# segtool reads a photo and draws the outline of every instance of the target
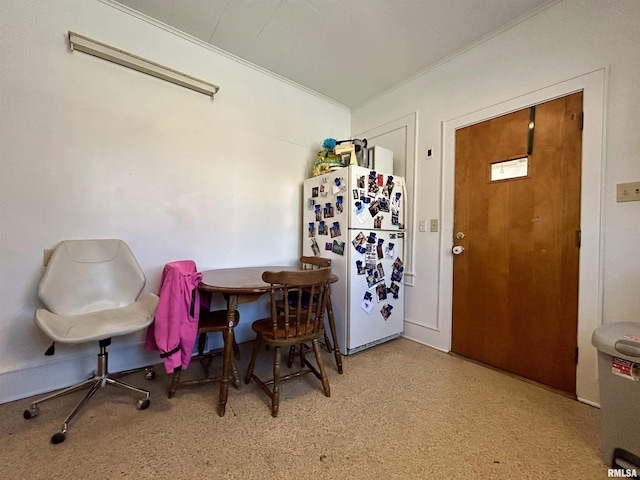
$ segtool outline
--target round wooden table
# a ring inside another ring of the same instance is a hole
[[[223,368],[218,405],[218,416],[224,416],[228,394],[230,366],[233,344],[233,322],[238,304],[252,302],[269,291],[270,285],[262,280],[262,274],[266,271],[298,271],[301,267],[288,265],[290,266],[267,266],[232,268],[203,271],[203,277],[198,289],[202,291],[222,293],[227,302],[228,318],[227,323],[228,327],[224,335],[224,345]],[[327,312],[334,345],[333,346],[339,373],[342,373],[342,361],[336,334],[333,313],[329,294],[329,299],[327,303]],[[332,274],[329,282],[334,283],[338,280],[337,276]]]

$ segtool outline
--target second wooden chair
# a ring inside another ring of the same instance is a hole
[[[327,295],[326,309],[329,328],[329,333],[331,333],[332,339],[330,342],[326,329],[324,335],[324,344],[328,352],[334,354],[337,370],[341,375],[343,372],[342,357],[338,340],[331,298],[331,288],[329,285]],[[323,257],[309,256],[300,256],[300,262],[302,270],[310,270],[331,267],[331,259]],[[298,293],[295,291],[291,291],[287,300],[293,312],[295,311],[295,303]],[[288,359],[288,366],[291,367],[294,360],[296,346],[291,346]],[[278,312],[282,314],[284,307],[284,299],[277,302]],[[304,343],[299,348],[304,349]]]

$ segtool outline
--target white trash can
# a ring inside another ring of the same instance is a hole
[[[640,476],[640,322],[618,322],[601,326],[594,331],[591,342],[598,350],[598,366],[601,408],[601,452],[603,461],[611,467],[637,471]]]

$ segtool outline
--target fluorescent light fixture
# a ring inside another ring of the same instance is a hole
[[[184,87],[209,96],[213,99],[214,94],[218,92],[219,88],[217,85],[211,84],[147,60],[127,52],[69,31],[68,33],[70,46],[71,50],[78,50],[135,70]]]

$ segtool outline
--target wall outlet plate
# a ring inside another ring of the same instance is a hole
[[[640,182],[631,182],[629,183],[621,183],[616,185],[616,202],[640,201]]]

